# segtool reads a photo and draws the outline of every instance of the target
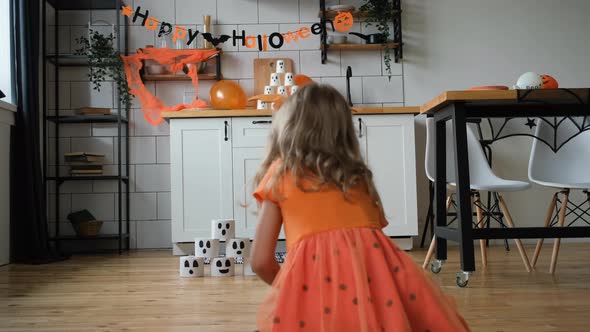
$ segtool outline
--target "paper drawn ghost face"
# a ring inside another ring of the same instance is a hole
[[[233,259],[229,258],[214,258],[211,263],[211,275],[214,276],[233,276],[234,274],[234,268]]]
[[[273,89],[272,86],[265,86],[264,91],[264,93],[265,95],[272,94]]]
[[[276,72],[279,73],[283,73],[285,70],[285,64],[284,60],[278,60],[276,64]]]
[[[270,82],[271,86],[278,86],[280,84],[279,81],[279,77],[278,73],[272,73],[271,75]]]
[[[293,73],[286,73],[285,76],[285,80],[289,82],[293,82]]]
[[[195,241],[195,256],[200,257],[214,257],[218,255],[219,251],[219,240],[214,239],[197,238]]]
[[[286,87],[284,86],[279,86],[277,89],[277,93],[284,96],[288,95],[286,93]]]
[[[194,256],[185,256],[180,258],[180,277],[200,277],[204,276],[204,262],[203,258],[198,258]]]
[[[236,239],[231,239],[227,242],[226,247],[226,257],[246,257],[249,255],[250,247],[250,242],[249,238],[234,238]]]
[[[227,240],[235,237],[235,221],[232,219],[220,219],[216,220],[212,220],[211,225],[211,237],[223,241],[227,241]]]

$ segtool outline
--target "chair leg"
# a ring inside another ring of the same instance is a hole
[[[424,261],[422,266],[424,270],[425,269],[427,268],[430,261],[434,255],[436,246],[436,236],[433,236],[428,250]],[[452,202],[452,198],[450,194],[447,198],[446,205],[446,211],[448,212]]]
[[[478,228],[484,228],[485,224],[484,218],[483,215],[483,211],[481,207],[482,202],[481,204],[480,193],[476,191],[474,199],[473,204],[476,207],[477,223],[476,222]],[[487,253],[486,240],[481,239],[483,240],[480,240],[480,248],[481,252],[482,264],[483,267],[487,267]]]
[[[556,238],[554,241],[554,245],[552,255],[550,266],[550,273],[553,274],[555,273],[557,261],[557,257],[559,253],[560,245],[560,238]],[[560,209],[558,227],[563,227],[565,222],[565,218],[567,207],[568,202],[569,190],[563,193],[564,197]]]
[[[435,233],[433,232],[434,222],[433,205],[434,191],[432,182],[429,181],[429,205],[427,215],[425,219],[425,222],[421,239],[420,246],[422,249],[424,246],[429,226],[431,229],[431,236]]]
[[[530,263],[525,250],[520,240],[521,239],[514,239],[515,242],[524,264],[527,272],[531,272],[531,268]],[[499,196],[499,201],[501,210],[505,217],[508,227],[513,228],[514,228],[514,224],[511,216],[504,200],[502,196],[500,194]]]
[[[555,193],[549,205],[546,216],[544,226],[545,228],[549,227],[552,219],[554,209],[555,209],[557,198],[558,193]],[[542,238],[537,241],[537,243],[532,259],[531,264],[533,268],[535,267],[544,241]]]

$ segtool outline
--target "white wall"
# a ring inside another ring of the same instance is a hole
[[[14,107],[4,102],[0,101],[0,266],[8,263],[10,256],[10,169],[10,147],[11,127],[14,123]]]
[[[225,78],[239,81],[248,96],[253,94],[253,58],[286,57],[294,60],[296,73],[307,74],[317,81],[332,84],[344,94],[346,66],[352,65],[352,100],[355,105],[403,105],[402,82],[402,65],[392,63],[393,76],[390,83],[383,75],[382,55],[375,51],[341,52],[333,51],[329,53],[328,64],[321,65],[318,36],[273,52],[253,52],[244,48],[223,44],[222,72]],[[131,242],[133,247],[142,248],[170,247],[170,193],[169,128],[167,123],[154,127],[145,122],[138,104],[134,104],[130,123],[131,181]],[[149,10],[151,16],[176,24],[201,28],[202,14],[212,15],[213,34],[231,34],[233,29],[245,30],[246,34],[277,31],[286,32],[318,22],[319,0],[230,0],[136,0],[127,2],[135,9],[138,5]],[[61,199],[60,218],[67,233],[72,231],[65,218],[70,211],[87,208],[99,218],[107,221],[103,227],[106,232],[115,232],[116,194],[115,183],[87,182],[63,185]],[[85,106],[114,107],[113,89],[110,83],[104,84],[100,93],[93,92],[85,69],[67,68],[60,71],[60,114],[69,114],[74,109]],[[63,126],[60,141],[61,152],[93,149],[104,152],[110,164],[114,164],[113,126],[83,124]],[[59,52],[72,53],[77,47],[73,40],[86,32],[85,24],[90,20],[101,19],[112,20],[115,15],[97,11],[66,12],[59,22]],[[152,82],[145,85],[167,104],[172,105],[184,102],[185,96],[195,96],[190,82]],[[137,24],[130,27],[130,50],[134,53],[136,48],[156,43],[155,33],[141,27]],[[212,81],[200,81],[199,97],[207,100]],[[49,197],[51,223],[55,224],[54,193]],[[50,19],[48,46],[53,46],[54,21]],[[365,33],[373,31],[355,23],[354,30]],[[55,83],[49,82],[49,94],[51,108]],[[49,80],[54,79],[50,69]]]
[[[551,74],[559,81],[561,87],[590,87],[590,22],[587,17],[590,7],[590,2],[583,0],[554,1],[546,0],[443,0],[404,0],[403,32],[404,36],[404,85],[406,105],[420,105],[445,90],[463,89],[478,85],[513,85],[521,73],[528,71]],[[530,139],[524,138],[514,138],[494,143],[494,168],[502,176],[526,180]],[[551,190],[535,186],[529,191],[505,195],[516,223],[520,225],[535,226],[542,225],[546,208],[551,196]],[[419,196],[421,221],[426,213],[428,195],[427,182],[422,168],[419,174]],[[423,159],[425,139],[423,119],[419,118],[417,155],[418,165],[423,165]]]

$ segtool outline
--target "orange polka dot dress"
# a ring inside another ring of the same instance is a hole
[[[381,230],[379,209],[371,200],[364,185],[360,185],[350,190],[348,199],[334,186],[326,185],[314,192],[304,192],[298,188],[289,173],[279,179],[274,190],[268,188],[268,181],[278,165],[275,161],[253,194],[258,202],[269,200],[278,204],[281,210],[288,251],[288,255],[260,308],[257,317],[257,324],[260,331],[309,331],[362,332],[385,331],[453,331],[470,331],[466,323],[458,313],[453,303],[431,281],[406,253],[399,249]],[[304,187],[310,183],[305,179]]]

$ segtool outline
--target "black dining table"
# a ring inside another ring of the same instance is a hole
[[[480,228],[473,228],[470,191],[470,176],[466,127],[468,122],[480,119],[494,119],[501,122],[522,121],[522,131],[512,129],[510,134],[502,136],[501,131],[496,132],[496,138],[519,136],[529,136],[537,139],[532,128],[534,121],[550,118],[567,118],[575,123],[578,130],[573,136],[590,129],[590,88],[579,88],[565,89],[554,89],[522,90],[482,90],[446,91],[421,107],[421,113],[434,118],[435,126],[435,156],[434,207],[435,223],[434,231],[436,238],[436,263],[439,270],[447,256],[447,241],[457,242],[459,246],[461,270],[457,274],[457,285],[461,287],[466,286],[471,273],[475,271],[474,245],[473,241],[477,239],[572,238],[590,237],[590,226],[548,227]],[[447,214],[445,202],[447,193],[446,164],[446,130],[447,120],[452,123],[455,169],[457,214],[458,224],[455,229],[447,225]],[[555,151],[559,150],[569,140],[565,139],[562,144],[550,146]]]

